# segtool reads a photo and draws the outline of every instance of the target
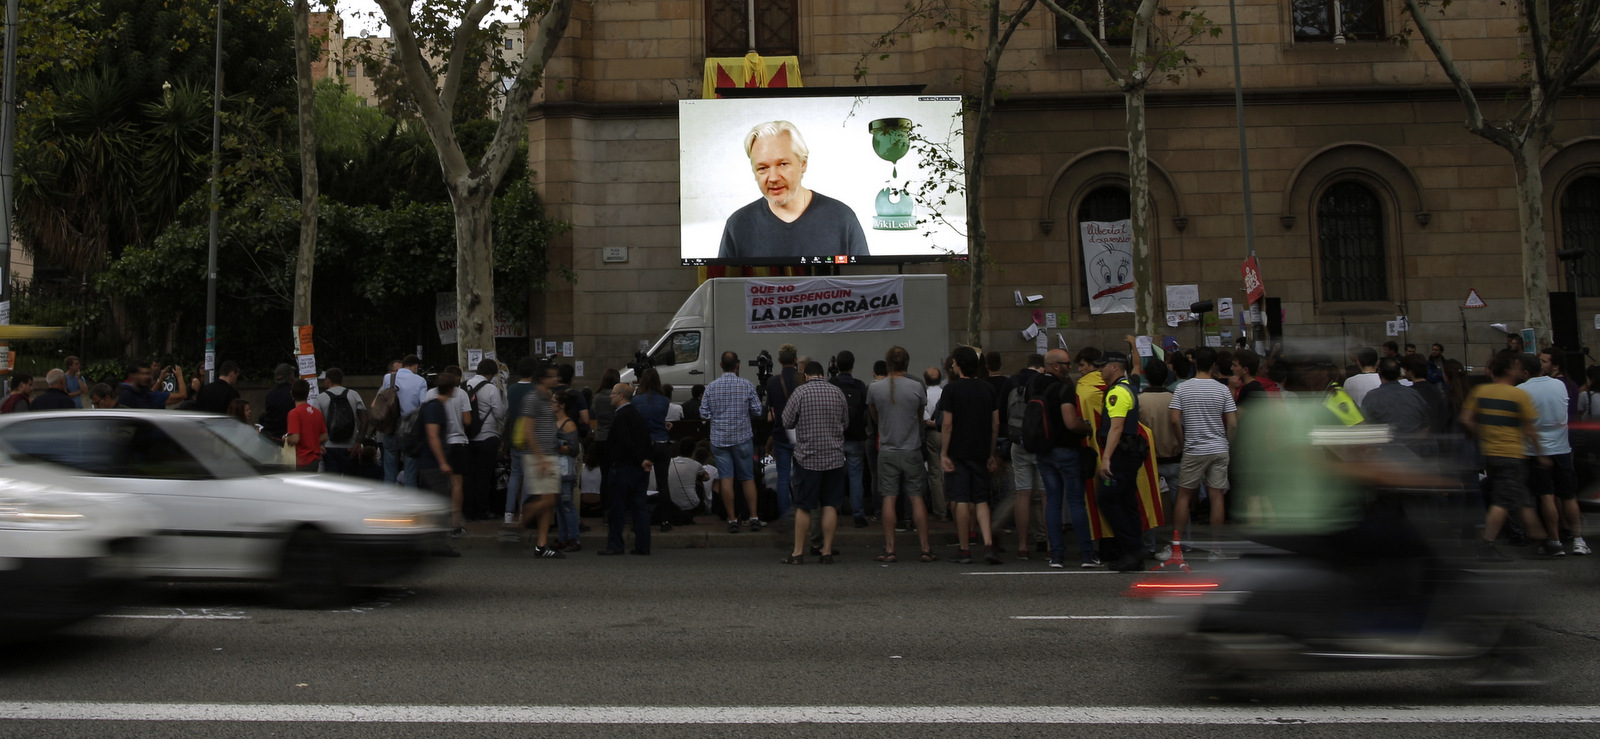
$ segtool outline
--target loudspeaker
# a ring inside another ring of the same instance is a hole
[[[1282,340],[1283,314],[1280,297],[1266,297],[1263,301],[1263,309],[1265,313],[1265,320],[1269,340]]]
[[[1581,353],[1581,343],[1576,296],[1574,292],[1549,292],[1549,305],[1552,323],[1552,344],[1571,353]]]

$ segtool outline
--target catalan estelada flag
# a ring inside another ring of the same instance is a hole
[[[1137,434],[1146,441],[1149,452],[1138,474],[1137,493],[1142,529],[1146,530],[1164,525],[1164,508],[1161,501],[1153,441],[1148,427],[1141,423]],[[1097,430],[1103,421],[1104,394],[1108,388],[1099,372],[1093,372],[1080,379],[1077,390],[1079,412],[1089,427],[1089,435],[1086,443],[1099,454]],[[1100,476],[1096,473],[1084,484],[1092,539],[1112,538],[1112,527],[1098,508],[1097,495]]]
[[[753,52],[741,58],[707,58],[705,64],[703,98],[710,99],[718,97],[715,90],[719,87],[762,88],[802,87],[797,56],[763,57]]]

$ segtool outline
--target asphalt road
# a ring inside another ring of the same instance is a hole
[[[449,560],[397,587],[365,591],[357,604],[329,611],[286,611],[273,606],[269,591],[256,585],[157,585],[139,603],[10,650],[0,660],[0,736],[453,736],[470,735],[648,736],[1045,736],[1069,729],[1081,736],[1403,736],[1591,736],[1600,713],[1600,557],[1515,563],[1551,572],[1547,610],[1535,619],[1553,682],[1529,692],[1496,697],[1462,691],[1459,670],[1290,675],[1226,697],[1183,688],[1159,606],[1120,596],[1135,576],[1095,571],[1048,571],[1040,559],[1001,566],[872,562],[867,548],[847,549],[836,565],[779,566],[783,549],[659,549],[652,556],[598,557],[587,551],[559,561],[533,559],[524,549],[475,539],[460,559]]]

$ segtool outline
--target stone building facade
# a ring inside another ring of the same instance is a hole
[[[1239,0],[1238,12],[1256,248],[1268,294],[1281,298],[1287,338],[1347,337],[1369,345],[1387,340],[1384,321],[1408,315],[1411,343],[1443,342],[1450,356],[1463,357],[1463,316],[1471,365],[1504,340],[1491,322],[1516,327],[1523,316],[1514,178],[1508,154],[1464,130],[1465,111],[1427,48],[1388,40],[1407,26],[1400,1],[1375,0],[1334,27],[1327,6],[1305,0]],[[744,0],[580,0],[530,125],[531,166],[550,212],[574,225],[553,254],[578,276],[572,284],[556,284],[530,308],[532,335],[572,341],[589,367],[619,366],[642,339],[654,339],[698,282],[696,268],[679,266],[677,100],[698,96],[709,38],[746,7]],[[984,330],[986,348],[1021,354],[1033,350],[1018,334],[1032,311],[1014,305],[1012,291],[1045,295],[1044,309],[1061,314],[1070,346],[1117,344],[1133,327],[1132,314],[1089,315],[1076,222],[1126,216],[1126,140],[1122,102],[1092,52],[1061,38],[1055,18],[1040,6],[1012,40],[1000,79],[1007,89],[997,114],[983,204],[994,258]],[[1148,133],[1155,224],[1154,285],[1199,283],[1203,298],[1243,297],[1239,266],[1246,253],[1227,3],[1201,0],[1197,3],[1224,31],[1190,45],[1198,70],[1151,88]],[[756,0],[758,19],[797,50],[804,86],[920,85],[930,94],[974,93],[982,48],[958,34],[923,33],[899,39],[884,61],[866,53],[872,41],[900,21],[904,0]],[[1595,340],[1600,303],[1600,102],[1577,94],[1559,107],[1558,147],[1547,154],[1544,173],[1552,290],[1565,283],[1553,254],[1564,247],[1594,250],[1577,264],[1584,340]],[[1512,7],[1485,0],[1453,3],[1438,27],[1491,115],[1510,106],[1522,50]],[[968,288],[963,271],[952,269],[951,329],[965,326]],[[602,262],[603,247],[627,247],[627,262]],[[1471,288],[1488,303],[1481,311],[1460,309]],[[1197,342],[1197,327],[1169,330],[1186,345]],[[915,265],[907,272],[941,271],[943,265]],[[858,82],[852,72],[865,61],[869,72]],[[849,275],[894,270],[844,268]]]

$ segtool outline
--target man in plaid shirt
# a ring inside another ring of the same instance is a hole
[[[724,374],[708,385],[701,400],[700,415],[710,422],[710,440],[718,472],[717,482],[727,512],[729,533],[737,533],[740,528],[734,503],[734,484],[736,479],[741,483],[751,516],[749,523],[751,531],[759,531],[762,526],[757,514],[758,499],[754,478],[754,450],[751,418],[762,415],[761,404],[753,384],[738,376],[740,361],[736,353],[728,350],[722,354],[720,365]]]
[[[784,428],[794,429],[796,435],[792,477],[792,492],[795,511],[795,541],[792,555],[781,561],[785,564],[800,564],[812,513],[821,505],[823,539],[821,563],[830,564],[834,562],[832,545],[839,510],[842,506],[847,487],[845,471],[844,430],[848,423],[848,402],[842,390],[827,381],[824,369],[819,362],[811,361],[805,365],[806,382],[794,391],[785,408],[782,420]]]

